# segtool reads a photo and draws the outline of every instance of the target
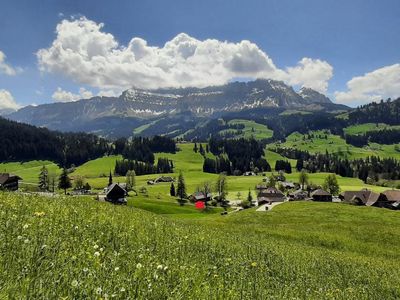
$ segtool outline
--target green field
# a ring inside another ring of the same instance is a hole
[[[273,136],[273,131],[266,126],[267,125],[260,124],[250,120],[237,119],[233,119],[228,122],[228,125],[234,125],[238,124],[246,126],[242,130],[243,133],[239,133],[238,130],[232,129],[228,129],[220,131],[219,133],[222,134],[228,133],[233,134],[238,138],[250,138],[252,137],[256,139],[265,139],[269,138]]]
[[[48,161],[42,161],[36,160],[34,161],[22,162],[18,162],[0,163],[0,172],[11,173],[18,175],[22,178],[24,183],[29,184],[37,184],[40,170],[45,165],[48,170],[50,175],[58,176],[60,173],[60,169],[55,163]]]
[[[373,123],[363,123],[365,124],[355,125],[344,128],[344,132],[347,134],[352,135],[356,135],[363,134],[369,131],[378,131],[386,129],[399,129],[400,127],[400,126],[393,126],[382,123],[377,123],[379,124]]]
[[[379,156],[383,158],[392,157],[400,159],[400,152],[396,151],[395,145],[383,145],[372,143],[362,148],[353,146],[349,144],[342,138],[340,136],[331,134],[325,131],[313,131],[309,133],[315,137],[309,138],[308,134],[301,134],[296,132],[289,135],[284,143],[281,143],[270,145],[269,148],[277,146],[289,148],[295,148],[301,150],[308,151],[311,153],[324,153],[326,152],[339,154],[340,156],[349,158],[350,159],[365,158],[369,156]]]
[[[400,295],[400,223],[399,212],[382,209],[331,203],[293,202],[284,204],[267,213],[258,213],[252,209],[224,216],[215,213],[203,214],[201,218],[189,217],[197,214],[188,207],[180,207],[173,201],[164,217],[129,206],[122,207],[96,201],[88,197],[61,197],[54,199],[4,193],[0,195],[0,299],[13,299],[398,299]],[[149,199],[148,203],[155,203],[155,199]],[[170,213],[182,210],[178,215]]]

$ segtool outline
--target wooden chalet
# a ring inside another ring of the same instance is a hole
[[[286,198],[284,194],[279,190],[273,187],[266,188],[264,189],[260,189],[257,187],[259,190],[257,197],[258,206],[265,204],[270,204],[274,202],[284,202]]]
[[[16,175],[11,174],[7,173],[1,173],[0,176],[0,190],[16,191],[19,187],[19,181],[23,179],[22,178]]]
[[[202,201],[204,202],[209,201],[212,199],[212,195],[213,194],[209,193],[207,195],[203,192],[199,191],[200,192],[196,192],[189,196],[189,200],[193,202]]]
[[[375,206],[382,196],[379,194],[366,189],[363,190],[359,191],[346,191],[340,194],[339,197],[342,201],[348,203],[356,205]]]
[[[117,204],[126,204],[127,202],[126,197],[128,194],[125,188],[121,186],[121,185],[117,183],[114,183],[107,187],[107,189],[105,199],[106,201],[111,202]]]
[[[391,209],[400,210],[400,191],[398,190],[387,190],[381,194],[381,196],[378,207],[383,207]]]
[[[325,191],[321,189],[317,189],[311,193],[311,198],[312,196],[313,201],[324,202],[332,202],[332,195],[326,191]]]

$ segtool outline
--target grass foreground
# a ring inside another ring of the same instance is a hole
[[[367,207],[356,207],[344,204],[303,202],[281,204],[269,213],[257,213],[252,209],[224,216],[213,214],[193,220],[176,219],[157,215],[136,208],[115,206],[83,197],[62,197],[48,198],[8,193],[0,193],[0,299],[226,299],[398,299],[400,295],[400,223],[399,212]]]

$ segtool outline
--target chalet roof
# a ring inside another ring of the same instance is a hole
[[[119,184],[118,183],[114,183],[112,184],[109,186],[108,186],[106,194],[107,195],[113,191],[114,189],[118,189],[122,190],[125,194],[127,194],[126,190]]]
[[[1,185],[5,183],[9,180],[11,179],[11,180],[15,179],[13,180],[22,180],[22,178],[16,175],[8,173],[0,173],[0,183]]]
[[[387,201],[392,202],[399,202],[400,200],[400,190],[388,190],[382,193],[382,194],[386,196],[387,200]]]
[[[212,194],[210,193],[207,194],[207,198],[206,196],[204,192],[196,192],[191,195],[195,200],[202,200],[208,198],[211,198],[212,196]]]
[[[344,201],[349,202],[353,201],[357,199],[361,200],[366,206],[370,206],[374,204],[379,199],[380,195],[380,194],[364,189],[366,190],[356,191],[346,191],[340,194],[341,197]]]
[[[321,189],[316,189],[318,190],[313,191],[311,194],[312,197],[317,196],[331,196],[331,194],[326,191],[325,191]]]

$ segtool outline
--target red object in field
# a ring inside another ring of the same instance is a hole
[[[195,207],[198,209],[204,209],[205,207],[205,205],[203,201],[198,201],[195,203]]]

